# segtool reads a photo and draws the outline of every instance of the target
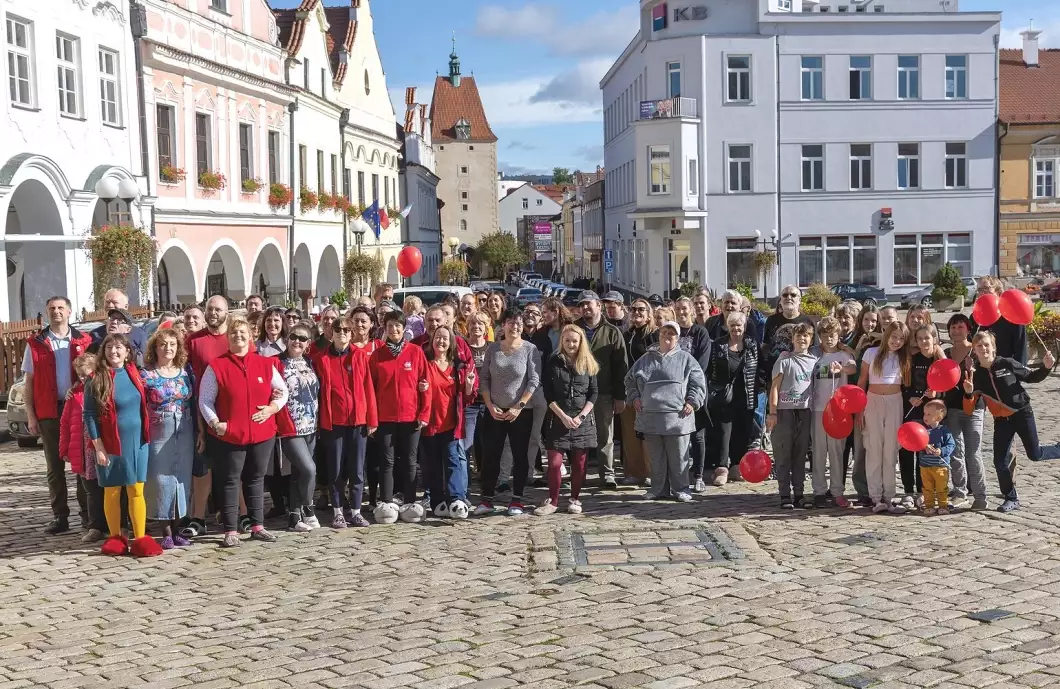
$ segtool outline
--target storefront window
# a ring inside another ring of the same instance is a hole
[[[802,237],[799,241],[799,284],[804,287],[814,283],[822,283],[830,285],[849,283],[859,283],[873,285],[877,283],[877,263],[876,240],[875,236],[844,236]]]
[[[799,285],[805,287],[813,283],[824,282],[823,252],[821,245],[822,237],[799,237]]]
[[[965,277],[971,276],[971,236],[967,233],[955,233],[947,234],[935,233],[919,235],[895,235],[895,243],[894,284],[899,285],[918,285],[931,283],[937,272],[948,261]]]
[[[1060,234],[1018,234],[1017,261],[1021,270],[1027,275],[1060,274]]]
[[[750,285],[754,291],[759,288],[758,272],[755,268],[753,256],[756,250],[756,239],[735,239],[729,238],[727,245],[727,286],[732,287],[742,284]]]

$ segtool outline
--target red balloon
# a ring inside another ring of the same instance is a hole
[[[911,421],[903,424],[899,427],[897,437],[899,443],[903,449],[913,452],[919,452],[925,449],[929,443],[929,437],[927,429],[922,423],[915,421]]]
[[[867,396],[865,391],[857,385],[848,384],[839,387],[834,394],[832,399],[837,405],[839,411],[848,414],[855,414],[863,412],[867,405]]]
[[[1000,319],[1001,315],[998,296],[993,294],[985,294],[976,298],[973,308],[973,316],[975,323],[981,326],[988,327],[994,324]]]
[[[849,413],[842,411],[837,398],[833,398],[827,405],[822,417],[822,424],[825,431],[831,438],[838,439],[843,439],[849,436],[853,430],[854,425],[853,416]]]
[[[757,449],[748,451],[742,458],[739,465],[740,473],[741,477],[746,481],[752,483],[759,483],[767,479],[772,468],[772,460],[766,452]]]
[[[422,264],[422,255],[419,249],[413,246],[405,246],[399,253],[397,260],[397,268],[400,275],[405,278],[409,278],[419,270]]]
[[[999,300],[999,308],[1001,316],[1012,323],[1026,326],[1032,322],[1034,315],[1034,307],[1030,296],[1021,290],[1009,289],[1002,294]]]
[[[929,368],[927,375],[927,382],[929,389],[937,393],[946,392],[953,389],[959,383],[961,376],[960,366],[957,362],[951,359],[942,359],[934,362]]]

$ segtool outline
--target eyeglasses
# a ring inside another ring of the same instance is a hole
[[[338,333],[351,333],[352,329],[346,327],[338,326],[340,327],[335,327],[333,328],[333,332]]]
[[[797,298],[800,296],[798,293],[792,292],[784,292],[781,297],[790,298]]]
[[[631,312],[638,313],[644,313],[648,312],[648,307],[636,306],[635,307],[631,307]]]
[[[311,339],[307,336],[303,335],[292,334],[288,336],[289,342],[308,343]]]
[[[540,317],[541,313],[537,311],[531,310],[527,310],[523,312],[524,319],[527,316],[533,316]]]

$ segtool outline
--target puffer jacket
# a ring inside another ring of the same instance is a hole
[[[627,403],[634,404],[639,400],[642,405],[635,422],[635,430],[644,434],[659,435],[687,435],[696,431],[696,418],[694,414],[680,415],[686,402],[697,411],[705,403],[706,389],[704,373],[691,354],[676,348],[664,354],[657,347],[653,347],[633,365],[624,380]]]
[[[730,383],[730,376],[728,356],[729,350],[729,339],[727,335],[714,341],[711,348],[711,356],[706,375],[708,391],[723,391]],[[745,393],[744,397],[746,410],[755,410],[757,401],[756,392],[759,347],[755,339],[746,335],[744,339],[743,366],[740,372]],[[733,386],[740,384],[738,380]]]
[[[597,399],[597,376],[577,373],[564,356],[558,352],[549,357],[542,375],[542,383],[539,389],[543,390],[544,398],[549,405],[555,403],[567,416],[576,417],[588,402],[595,405]],[[587,415],[577,429],[568,429],[549,407],[543,425],[543,433],[546,449],[560,451],[594,448],[598,444],[593,414]]]
[[[59,429],[59,449],[60,457],[69,460],[73,473],[86,478],[86,459],[94,464],[95,460],[95,455],[86,452],[86,437],[83,425],[84,393],[84,386],[83,382],[78,382],[71,389],[71,394],[64,407]]]

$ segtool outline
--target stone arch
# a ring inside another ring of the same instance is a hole
[[[222,295],[235,302],[242,301],[247,295],[246,269],[241,255],[237,246],[229,239],[222,239],[217,241],[208,253],[207,265],[203,282],[204,288],[204,294],[206,298],[218,294]]]
[[[303,243],[298,245],[294,255],[294,288],[298,294],[312,290],[315,282],[315,274],[310,250],[306,244]]]
[[[287,276],[285,264],[280,246],[275,239],[267,238],[259,246],[256,253],[251,274],[251,282],[248,290],[248,294],[261,294],[269,304],[281,304],[285,301],[287,294]]]
[[[393,256],[389,259],[386,276],[386,282],[399,286],[401,277],[397,269],[396,257]]]
[[[333,245],[328,245],[324,249],[319,261],[316,273],[316,293],[318,297],[329,297],[342,288],[342,272],[338,252]]]
[[[6,209],[3,233],[7,240],[8,275],[8,306],[10,318],[16,320],[31,318],[44,311],[47,299],[53,295],[69,295],[76,304],[75,295],[70,293],[71,284],[67,278],[67,253],[61,243],[42,241],[18,242],[18,235],[62,236],[66,233],[63,218],[66,204],[57,197],[55,188],[36,176],[31,176],[20,182],[11,195]]]
[[[366,161],[368,157],[367,151],[365,145],[358,145],[356,152],[356,160],[361,161]]]
[[[177,239],[171,239],[162,246],[159,251],[160,258],[157,273],[158,292],[160,306],[167,307],[176,304],[188,305],[200,301],[200,296],[197,286],[199,282],[191,252],[185,243]]]

